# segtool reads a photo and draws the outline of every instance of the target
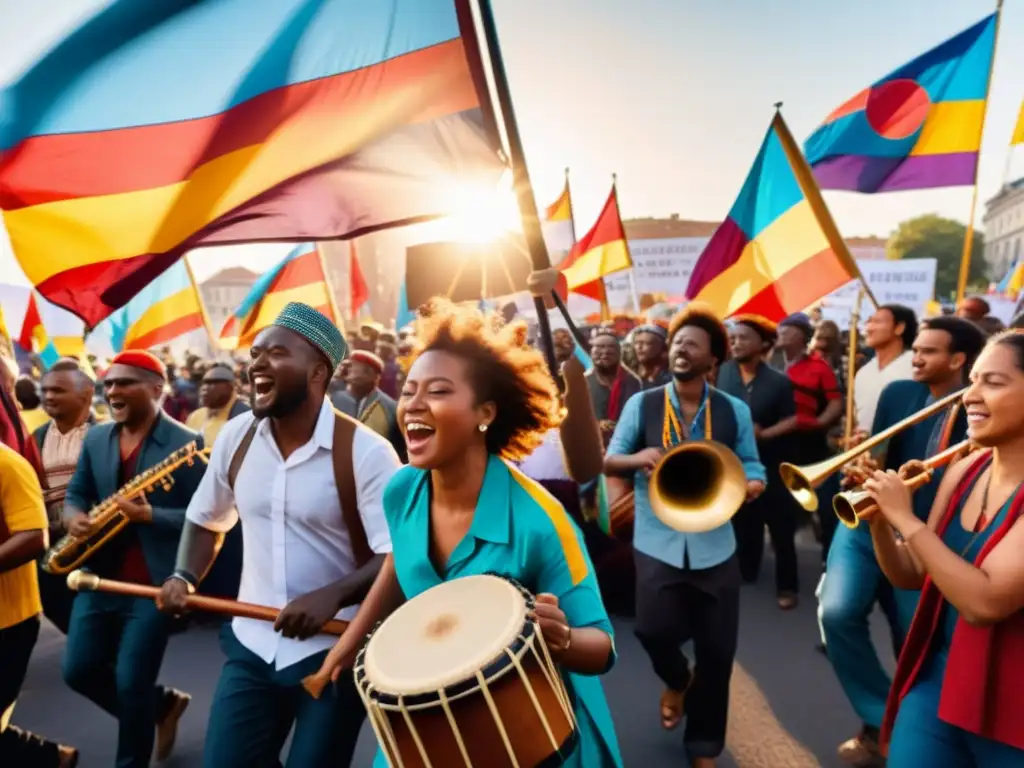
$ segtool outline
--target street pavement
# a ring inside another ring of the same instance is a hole
[[[835,755],[836,746],[855,732],[857,723],[825,656],[815,650],[818,636],[813,590],[819,573],[817,547],[805,541],[800,547],[802,587],[801,602],[795,611],[782,612],[776,609],[771,574],[774,562],[768,554],[760,583],[743,588],[738,659],[732,685],[728,753],[718,764],[724,768],[802,768],[843,766]],[[62,684],[59,670],[65,639],[45,621],[12,722],[81,749],[80,768],[107,768],[113,765],[116,734],[115,721]],[[627,620],[616,620],[618,665],[603,679],[626,766],[683,766],[680,731],[664,732],[659,724],[658,701],[661,688]],[[193,701],[182,719],[175,753],[163,764],[168,768],[200,768],[209,705],[222,662],[215,629],[197,626],[171,639],[160,681],[192,693]],[[892,659],[884,621],[877,614],[872,620],[872,633],[885,663],[891,667]],[[365,726],[353,766],[370,766],[375,748],[373,733]]]

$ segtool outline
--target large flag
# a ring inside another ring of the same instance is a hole
[[[1022,102],[1021,108],[1014,131],[1011,138],[1011,146],[1022,144],[1024,144],[1024,102]]]
[[[6,120],[0,123],[0,205],[17,260],[42,295],[95,325],[126,302],[185,252],[198,246],[260,240],[309,240],[353,235],[449,214],[467,199],[467,189],[496,185],[504,168],[469,0],[314,0],[154,2],[116,0],[55,47],[0,96]]]
[[[749,174],[726,220],[718,227],[696,264],[686,291],[688,298],[710,305],[722,318],[740,313],[759,314],[776,321],[805,308],[860,274],[824,203],[806,163],[780,114],[776,114]]]
[[[1007,272],[999,283],[996,289],[997,293],[1013,298],[1016,298],[1024,287],[1024,259],[1017,255]]]
[[[576,241],[568,169],[566,169],[564,186],[559,198],[545,209],[545,214],[542,224],[542,233],[553,264],[558,264],[566,257]]]
[[[569,290],[604,301],[603,278],[616,272],[632,267],[632,261],[618,206],[616,190],[614,185],[594,226],[574,245],[559,268],[565,276]]]
[[[406,283],[403,279],[400,289],[396,314],[395,328],[401,329],[408,325],[412,324],[416,318],[416,313],[410,309],[408,304]]]
[[[95,329],[93,333],[106,333],[115,352],[120,352],[127,349],[149,349],[166,344],[182,335],[204,327],[204,318],[201,300],[189,274],[185,263],[182,259],[169,268]]]
[[[335,316],[330,294],[331,289],[315,244],[307,243],[295,248],[278,264],[260,277],[240,305],[226,322],[220,332],[220,346],[228,350],[250,346],[258,333],[273,322],[287,303],[294,301],[302,302],[317,309],[340,326],[342,320]]]
[[[23,322],[18,344],[25,352],[37,354],[43,367],[47,369],[59,360],[60,354],[53,342],[48,335],[42,320],[34,293],[29,296],[28,304]]]
[[[858,191],[869,193],[975,184],[997,25],[995,13],[881,79],[836,109],[805,143],[807,159],[821,188]]]

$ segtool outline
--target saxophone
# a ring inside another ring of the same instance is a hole
[[[93,527],[88,536],[79,538],[69,534],[64,536],[46,552],[42,568],[53,575],[64,575],[76,569],[131,522],[118,507],[114,499],[119,496],[130,500],[159,486],[167,492],[173,484],[172,472],[184,465],[192,466],[197,458],[207,464],[210,448],[198,450],[196,442],[192,442],[170,454],[167,458],[136,476],[112,495],[93,507],[88,514]]]

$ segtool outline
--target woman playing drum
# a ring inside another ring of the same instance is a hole
[[[977,360],[963,402],[968,418],[968,434],[973,443],[987,450],[970,455],[945,472],[926,524],[914,515],[908,488],[894,472],[877,472],[864,485],[878,503],[881,513],[871,519],[871,531],[881,568],[897,588],[923,590],[898,663],[882,730],[882,742],[889,741],[888,765],[892,768],[941,765],[999,767],[1024,765],[1024,709],[1020,705],[1024,671],[1024,525],[1020,521],[1024,497],[1024,334],[1010,333],[993,338]]]
[[[352,625],[326,659],[324,672],[350,666],[367,633],[401,603],[441,583],[467,576],[494,572],[515,580],[537,595],[535,612],[547,647],[562,671],[572,699],[579,730],[577,746],[566,764],[591,768],[622,765],[614,728],[598,675],[608,672],[615,659],[612,631],[580,533],[557,501],[508,462],[523,458],[539,444],[545,432],[557,426],[558,396],[541,354],[527,346],[522,325],[504,326],[477,311],[438,300],[424,310],[416,328],[419,349],[403,386],[397,416],[407,439],[410,464],[393,477],[386,491],[384,504],[394,547]],[[385,763],[380,753],[376,765]]]

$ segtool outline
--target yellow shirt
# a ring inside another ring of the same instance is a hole
[[[212,412],[209,408],[202,407],[191,413],[186,420],[186,426],[202,435],[205,447],[211,448],[225,423],[227,422],[229,414],[238,397],[233,394],[228,403],[221,409]]]
[[[40,484],[36,474],[29,462],[8,446],[0,443],[0,542],[14,533],[47,529],[47,518]],[[10,627],[42,612],[37,576],[36,564],[33,560],[9,571],[0,573],[0,630]]]
[[[21,410],[21,416],[29,432],[31,433],[51,419],[41,407],[30,410]]]

